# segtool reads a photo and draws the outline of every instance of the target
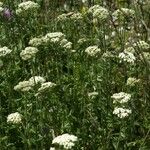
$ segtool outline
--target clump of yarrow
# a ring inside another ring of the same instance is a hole
[[[77,12],[68,12],[70,13],[65,13],[58,16],[57,19],[58,22],[62,22],[73,21],[73,22],[82,21],[83,19],[83,17],[81,13]]]
[[[15,86],[14,89],[14,90],[18,91],[22,91],[23,92],[28,91],[32,89],[33,85],[31,82],[27,81],[22,81],[18,83],[19,84]]]
[[[27,47],[23,50],[22,51],[20,54],[20,56],[23,60],[27,60],[32,58],[35,57],[35,56],[38,51],[39,50],[35,47]]]
[[[5,47],[1,47],[0,50],[0,57],[3,57],[11,53],[13,51],[8,48],[9,47],[3,46]]]
[[[30,78],[29,81],[32,85],[37,84],[41,83],[39,84],[41,84],[45,82],[46,81],[43,77],[39,76],[34,76]]]
[[[146,42],[142,40],[141,40],[136,43],[134,43],[134,46],[137,47],[142,50],[148,50],[150,47],[150,45]]]
[[[0,13],[2,13],[4,9],[2,6],[4,5],[2,4],[4,3],[0,2]]]
[[[131,94],[130,94],[123,92],[119,92],[121,93],[116,93],[111,96],[112,100],[113,98],[113,103],[127,103],[131,98]]]
[[[126,51],[119,53],[118,59],[119,57],[121,63],[123,60],[124,62],[128,62],[129,63],[134,64],[134,63],[136,59],[136,58],[132,52],[129,52]]]
[[[89,14],[92,14],[93,18],[96,19],[101,20],[99,21],[106,20],[108,18],[109,14],[108,10],[105,8],[98,5],[93,5],[95,6],[90,7],[88,11]]]
[[[30,39],[29,44],[30,46],[37,47],[43,44],[43,39],[40,37],[37,37]]]
[[[126,82],[127,85],[132,87],[133,86],[134,86],[141,81],[139,80],[141,79],[137,79],[133,77],[129,77],[127,80],[127,84]]]
[[[130,109],[123,108],[119,107],[115,107],[114,111],[113,112],[114,115],[117,115],[117,117],[122,118],[128,117],[132,112]]]
[[[46,82],[42,84],[41,85],[41,86],[38,90],[38,92],[42,92],[46,90],[56,86],[56,84],[52,82]]]
[[[7,118],[7,123],[17,124],[21,123],[22,119],[22,115],[20,113],[16,112],[15,113],[9,114]]]
[[[18,15],[22,15],[20,16],[25,15],[29,13],[31,14],[32,12],[34,14],[39,8],[40,7],[39,4],[32,1],[25,1],[27,2],[23,2],[18,5],[18,9],[16,11],[17,16]]]
[[[75,142],[79,139],[74,135],[71,135],[67,133],[65,134],[61,134],[63,135],[57,136],[57,137],[53,139],[52,143],[54,146],[55,148],[55,145],[60,147],[61,148],[67,149],[71,149],[75,146]]]
[[[65,37],[65,35],[61,32],[53,32],[51,33],[47,33],[46,35],[39,38],[36,37],[31,39],[29,42],[29,45],[37,47],[41,45],[46,45],[44,46],[49,45],[56,44],[56,45],[61,47],[62,48],[67,49],[71,49],[72,47],[72,43],[68,41]]]
[[[44,83],[46,81],[43,77],[39,76],[35,76],[33,77],[32,77],[28,80],[19,82],[15,87],[14,85],[14,90],[19,91],[26,92],[32,90],[35,85]]]
[[[94,45],[95,46],[90,46],[85,49],[85,53],[86,53],[90,56],[94,56],[102,51],[101,50],[101,49],[97,47],[99,46]]]
[[[129,18],[130,18],[134,17],[135,13],[135,11],[131,9],[125,8],[121,8],[116,10],[115,10],[112,15],[113,19],[113,21],[117,21],[119,18],[119,20],[123,20],[128,17]]]

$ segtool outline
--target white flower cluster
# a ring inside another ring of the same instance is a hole
[[[122,108],[118,107],[120,108],[116,107],[113,112],[113,114],[117,115],[119,118],[124,118],[128,116],[130,116],[128,115],[132,113],[133,112],[129,109]]]
[[[23,50],[22,51],[20,54],[20,56],[23,60],[27,60],[32,58],[36,56],[35,55],[38,51],[38,49],[34,47],[27,47]]]
[[[43,42],[42,38],[40,38],[34,37],[36,38],[32,38],[29,42],[29,46],[30,45],[34,47],[37,47],[43,44]]]
[[[127,85],[131,86],[135,86],[140,80],[132,77],[129,77],[127,80]]]
[[[136,50],[132,47],[126,47],[128,48],[124,49],[124,52],[126,52],[129,53],[127,52],[134,53],[135,51]]]
[[[150,61],[150,53],[148,52],[143,52],[143,55],[146,60],[146,61]],[[142,57],[141,58],[142,60]]]
[[[7,122],[10,123],[16,124],[21,123],[22,119],[22,115],[20,113],[16,112],[15,113],[9,114],[7,118]]]
[[[121,60],[122,62],[122,60],[129,63],[134,63],[136,59],[133,53],[125,51],[118,54],[120,55],[118,56]]]
[[[16,14],[19,15],[21,15],[25,13],[25,14],[30,12],[34,12],[40,7],[39,4],[32,1],[25,1],[27,2],[23,2],[18,5],[18,9],[16,10]]]
[[[111,98],[115,99],[113,101],[113,103],[127,103],[131,98],[131,94],[130,94],[123,92],[119,92],[121,93],[116,93],[111,96]]]
[[[78,12],[77,13],[73,13],[70,17],[71,20],[76,21],[84,19],[83,18],[82,14]]]
[[[27,81],[20,81],[22,82],[18,82],[20,83],[14,87],[14,90],[18,91],[19,90],[23,92],[31,90],[33,85],[32,84],[31,82]]]
[[[141,41],[138,42],[134,44],[134,45],[139,47],[140,49],[147,50],[150,48],[150,45],[146,42],[141,40]]]
[[[2,4],[4,3],[0,2],[0,13],[2,13],[4,9],[2,6],[4,5]]]
[[[112,17],[113,16],[114,21],[118,19],[123,19],[125,17],[134,17],[135,11],[131,9],[125,8],[119,8],[121,9],[117,9],[114,13],[113,11]]]
[[[23,92],[31,90],[33,87],[34,86],[39,83],[41,84],[45,82],[45,79],[43,77],[39,76],[33,76],[35,77],[31,77],[28,81],[22,81],[18,83],[19,84],[15,86],[14,89],[14,90],[18,91],[22,91]]]
[[[29,81],[32,85],[40,83],[41,84],[45,82],[46,81],[43,77],[39,76],[34,76],[30,78]]]
[[[0,57],[2,57],[12,52],[12,50],[8,49],[9,48],[5,46],[1,48],[0,49]]]
[[[76,141],[77,141],[77,137],[73,135],[71,135],[67,133],[59,136],[57,136],[57,137],[53,139],[52,144],[56,144],[60,146],[63,146],[64,149],[70,149],[74,146]]]
[[[99,46],[94,45],[96,46],[90,46],[87,48],[85,50],[86,53],[91,56],[95,56],[97,54],[101,52],[101,49],[97,47]]]
[[[38,90],[38,92],[42,92],[46,90],[55,86],[56,86],[56,84],[51,82],[46,82],[42,84],[41,85],[41,86]]]
[[[53,44],[57,44],[63,48],[67,49],[71,49],[72,47],[72,43],[68,41],[65,37],[65,35],[61,32],[51,32],[53,33],[48,33],[44,36],[43,36],[40,38],[34,38],[29,41],[29,45],[37,47],[37,46],[44,45]]]
[[[95,6],[90,7],[88,11],[88,13],[92,14],[93,16],[93,18],[95,18],[99,20],[104,20],[108,18],[109,14],[108,10],[105,8],[98,5],[93,5]]]
[[[69,12],[69,13],[59,15],[57,18],[57,21],[66,21],[70,20],[75,21],[81,21],[83,18],[82,14],[78,12],[77,13],[73,12]]]

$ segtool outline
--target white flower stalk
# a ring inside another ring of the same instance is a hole
[[[21,15],[25,13],[25,14],[29,12],[33,12],[34,14],[35,10],[36,12],[39,7],[40,7],[39,4],[32,1],[25,1],[27,2],[23,2],[18,5],[18,9],[16,10],[16,14],[19,15]]]
[[[59,136],[57,136],[57,137],[53,139],[52,144],[56,144],[60,146],[63,146],[64,149],[70,149],[74,146],[76,141],[77,141],[77,137],[73,135],[71,135],[67,133]]]
[[[9,114],[7,118],[7,123],[10,123],[17,124],[21,123],[22,119],[22,115],[20,113],[16,112],[15,113]]]
[[[150,45],[146,42],[141,40],[141,41],[138,42],[134,44],[134,45],[139,47],[140,49],[147,50],[150,48]]]
[[[33,38],[29,41],[29,45],[34,46],[32,47],[37,47],[41,45],[42,45],[43,41],[42,38],[35,38],[37,37]]]
[[[88,11],[89,14],[90,12],[93,16],[93,18],[95,18],[99,20],[104,20],[108,18],[109,14],[108,10],[105,8],[98,5],[93,5],[95,6],[90,7]]]
[[[135,11],[131,9],[125,8],[121,8],[119,9],[118,9],[112,14],[114,21],[118,19],[123,19],[125,17],[134,17]]]
[[[86,48],[85,52],[89,55],[91,56],[95,56],[97,54],[101,52],[101,50],[102,49],[98,48],[98,46],[88,46],[90,47]]]
[[[111,98],[115,99],[113,101],[113,103],[127,103],[131,98],[131,94],[130,94],[123,92],[119,92],[121,93],[116,93],[111,96]]]
[[[32,58],[35,57],[35,56],[38,51],[38,49],[34,47],[27,47],[23,50],[22,51],[20,54],[20,56],[23,60],[27,60]]]
[[[132,112],[130,109],[120,108],[116,107],[113,112],[113,114],[118,116],[120,118],[124,118],[129,116]]]
[[[28,91],[32,89],[33,85],[31,82],[27,81],[21,81],[23,82],[19,82],[19,84],[14,87],[14,90],[18,91],[22,91],[23,92]]]
[[[121,60],[122,61],[129,62],[127,63],[132,63],[133,64],[134,63],[136,59],[133,53],[124,51],[125,52],[119,53],[119,56],[118,56]]]
[[[135,86],[138,82],[139,84],[140,79],[132,78],[134,77],[130,77],[127,79],[127,83],[125,83],[129,86]]]
[[[41,85],[41,86],[38,90],[38,92],[42,92],[46,90],[55,86],[56,86],[56,84],[51,82],[46,82],[42,84]]]
[[[33,76],[35,77],[31,77],[29,80],[29,82],[33,85],[40,83],[41,84],[45,82],[46,81],[43,77],[39,76]]]
[[[7,48],[9,47],[3,46],[5,47],[0,48],[0,57],[6,56],[7,55],[11,53],[13,51]]]

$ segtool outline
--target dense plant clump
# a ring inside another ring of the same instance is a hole
[[[0,150],[8,150],[92,150],[150,150],[150,62],[150,0],[131,0],[97,0],[93,1],[89,0],[43,0],[7,1],[1,0],[0,5],[0,115]]]

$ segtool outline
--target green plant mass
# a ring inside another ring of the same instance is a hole
[[[150,0],[49,0],[13,0],[1,0],[0,5],[0,150],[150,150],[150,10]]]

